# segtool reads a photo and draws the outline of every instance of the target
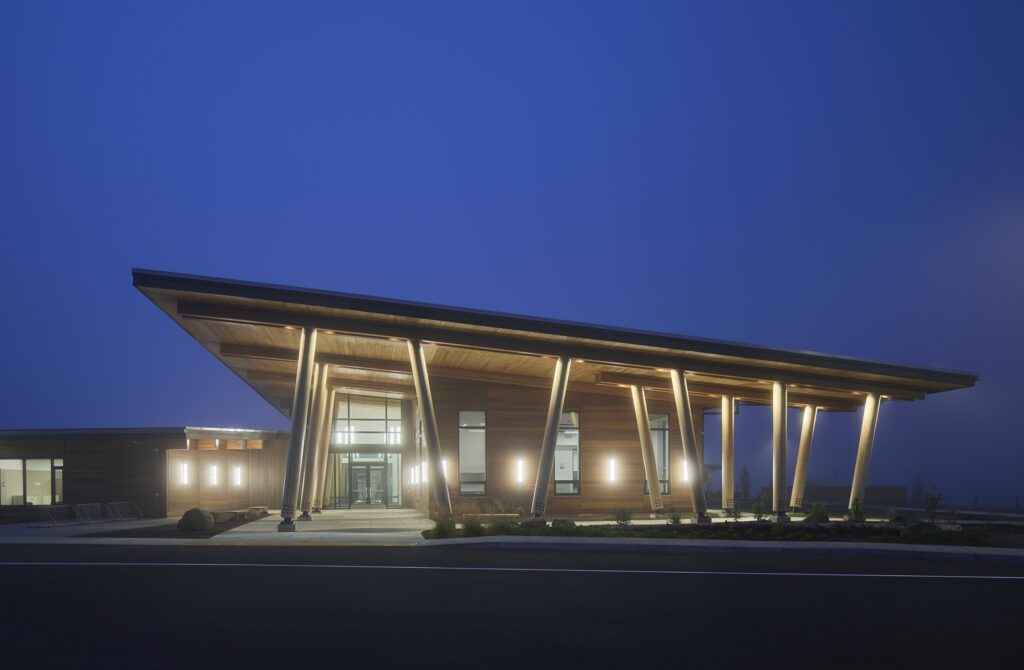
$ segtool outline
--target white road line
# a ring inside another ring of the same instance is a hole
[[[384,570],[482,572],[539,573],[616,574],[635,574],[693,576],[793,577],[844,578],[976,580],[1000,580],[1017,581],[1024,580],[1024,575],[964,575],[932,574],[783,572],[700,570],[589,569],[583,568],[533,568],[466,566],[365,565],[345,564],[235,563],[209,562],[53,562],[5,561],[0,563],[0,567],[89,567],[230,568],[359,570]]]

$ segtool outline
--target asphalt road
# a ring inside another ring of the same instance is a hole
[[[795,557],[767,554],[681,556],[645,554],[476,550],[461,548],[120,547],[64,546],[3,546],[0,564],[3,655],[7,661],[20,658],[34,667],[243,668],[260,667],[391,668],[415,665],[427,668],[550,667],[568,668],[785,667],[941,667],[992,660],[1017,665],[1023,648],[1024,564],[865,558]]]

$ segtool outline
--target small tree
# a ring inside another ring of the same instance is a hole
[[[942,499],[942,495],[936,491],[933,490],[933,492],[924,496],[924,500],[925,514],[928,522],[933,522],[939,505]]]
[[[847,515],[847,521],[855,523],[860,523],[864,522],[864,516],[863,507],[860,499],[856,498],[851,503]]]
[[[764,520],[767,514],[768,506],[768,497],[764,494],[763,493],[753,505],[751,510],[756,520],[759,521]]]
[[[632,513],[628,508],[617,508],[615,511],[615,515],[616,523],[621,526],[626,526],[631,523]]]
[[[739,521],[741,517],[742,513],[740,508],[738,504],[734,504],[732,508],[728,508],[725,510],[728,517],[733,521]]]
[[[745,501],[750,499],[750,492],[751,482],[749,473],[747,468],[745,465],[741,471],[740,482],[740,488],[741,498]]]

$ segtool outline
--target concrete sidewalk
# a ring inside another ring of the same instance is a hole
[[[877,557],[1024,562],[1024,549],[956,546],[918,545],[887,543],[852,542],[771,541],[691,539],[558,537],[542,536],[482,536],[484,537],[425,540],[419,547],[460,547],[596,552],[602,551],[687,554],[750,553],[825,556],[870,556]]]

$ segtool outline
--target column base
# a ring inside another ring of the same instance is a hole
[[[322,513],[320,509],[318,507],[317,509],[313,509],[311,512],[311,514],[320,514]]]
[[[784,512],[774,512],[769,515],[769,520],[773,523],[785,523],[790,521],[790,517]]]
[[[291,519],[284,519],[279,523],[278,528],[278,532],[295,532],[296,529],[294,524]]]
[[[709,516],[705,515],[694,517],[693,523],[700,525],[711,524],[713,520]]]
[[[309,512],[303,512],[298,519],[300,521],[311,521],[312,519]]]

